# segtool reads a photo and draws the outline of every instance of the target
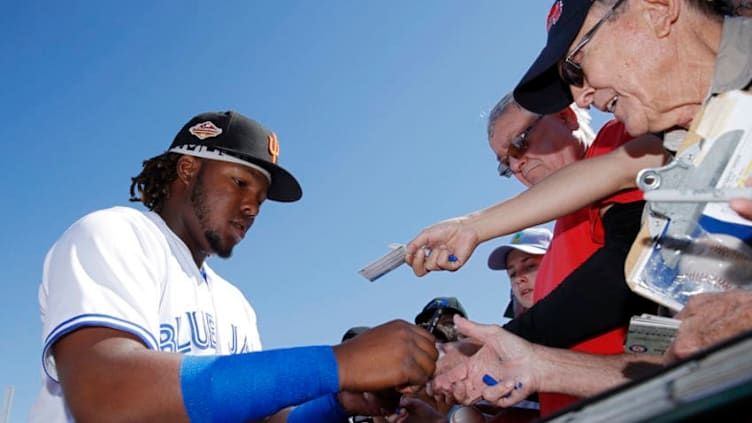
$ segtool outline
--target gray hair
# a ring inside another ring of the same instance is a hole
[[[592,117],[587,109],[580,107],[573,103],[568,107],[575,113],[578,124],[578,130],[573,131],[573,135],[581,141],[585,147],[589,147],[592,143],[596,135],[590,124],[592,119]]]
[[[517,103],[511,92],[501,98],[492,109],[489,114],[487,126],[487,135],[490,140],[493,136],[493,132],[496,121],[504,114],[512,108],[527,112],[530,116],[531,122],[540,115],[526,109]],[[569,106],[575,114],[578,122],[578,129],[573,131],[573,135],[586,147],[590,145],[595,137],[595,134],[590,125],[592,118],[587,110],[579,107],[574,103]]]
[[[518,104],[514,98],[512,92],[509,92],[500,99],[490,112],[488,117],[487,134],[489,139],[493,137],[494,126],[497,120],[511,108],[515,108],[519,110],[526,111],[530,114],[530,121],[541,115],[528,111]]]

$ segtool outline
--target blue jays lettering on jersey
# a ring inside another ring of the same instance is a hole
[[[212,314],[196,311],[190,311],[167,322],[162,323],[160,327],[160,351],[178,352],[183,354],[210,349],[217,350],[217,333],[216,322]],[[247,335],[239,334],[238,325],[230,324],[230,330],[224,332],[231,334],[230,340],[223,340],[226,344],[222,350],[230,354],[250,352],[252,341],[250,343]]]

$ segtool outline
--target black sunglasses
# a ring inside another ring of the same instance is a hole
[[[580,64],[574,61],[574,56],[591,40],[598,29],[613,15],[615,11],[625,0],[618,0],[605,16],[600,19],[583,37],[577,45],[569,52],[564,60],[559,63],[559,72],[560,76],[565,83],[577,87],[582,87],[584,83],[584,73]]]
[[[518,158],[524,154],[529,146],[529,142],[527,140],[528,135],[533,130],[535,126],[545,115],[541,115],[534,120],[523,132],[512,140],[508,149],[508,152],[506,157],[499,159],[497,170],[500,176],[507,178],[512,176],[513,172],[510,166],[509,158],[512,157]]]

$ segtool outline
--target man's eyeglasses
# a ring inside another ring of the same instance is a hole
[[[497,169],[500,176],[507,178],[512,176],[513,172],[510,166],[509,158],[513,157],[517,158],[523,155],[527,150],[529,146],[529,142],[526,140],[529,134],[535,126],[544,116],[539,116],[521,133],[512,140],[508,149],[507,156],[499,159],[499,163]]]
[[[575,62],[574,58],[593,37],[596,32],[601,26],[605,22],[613,15],[615,11],[625,0],[618,0],[605,16],[600,19],[583,37],[567,55],[565,59],[559,63],[559,73],[563,81],[568,84],[577,87],[582,87],[584,83],[584,73],[580,64]]]

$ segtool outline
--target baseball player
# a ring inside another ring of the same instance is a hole
[[[392,321],[336,346],[318,346],[262,351],[254,311],[239,289],[215,273],[205,261],[211,255],[227,258],[251,227],[264,200],[295,202],[303,194],[297,179],[277,164],[280,150],[276,135],[247,117],[233,111],[205,113],[194,117],[179,131],[168,151],[144,162],[142,172],[131,180],[131,201],[141,201],[149,211],[118,207],[96,211],[75,222],[53,246],[46,256],[39,296],[43,328],[43,385],[29,419],[34,422],[94,421],[245,422],[273,416],[271,421],[309,422],[343,421],[351,414],[377,415],[384,406],[393,411],[396,406],[364,392],[423,383],[432,375],[437,354],[432,334],[405,321]]]

